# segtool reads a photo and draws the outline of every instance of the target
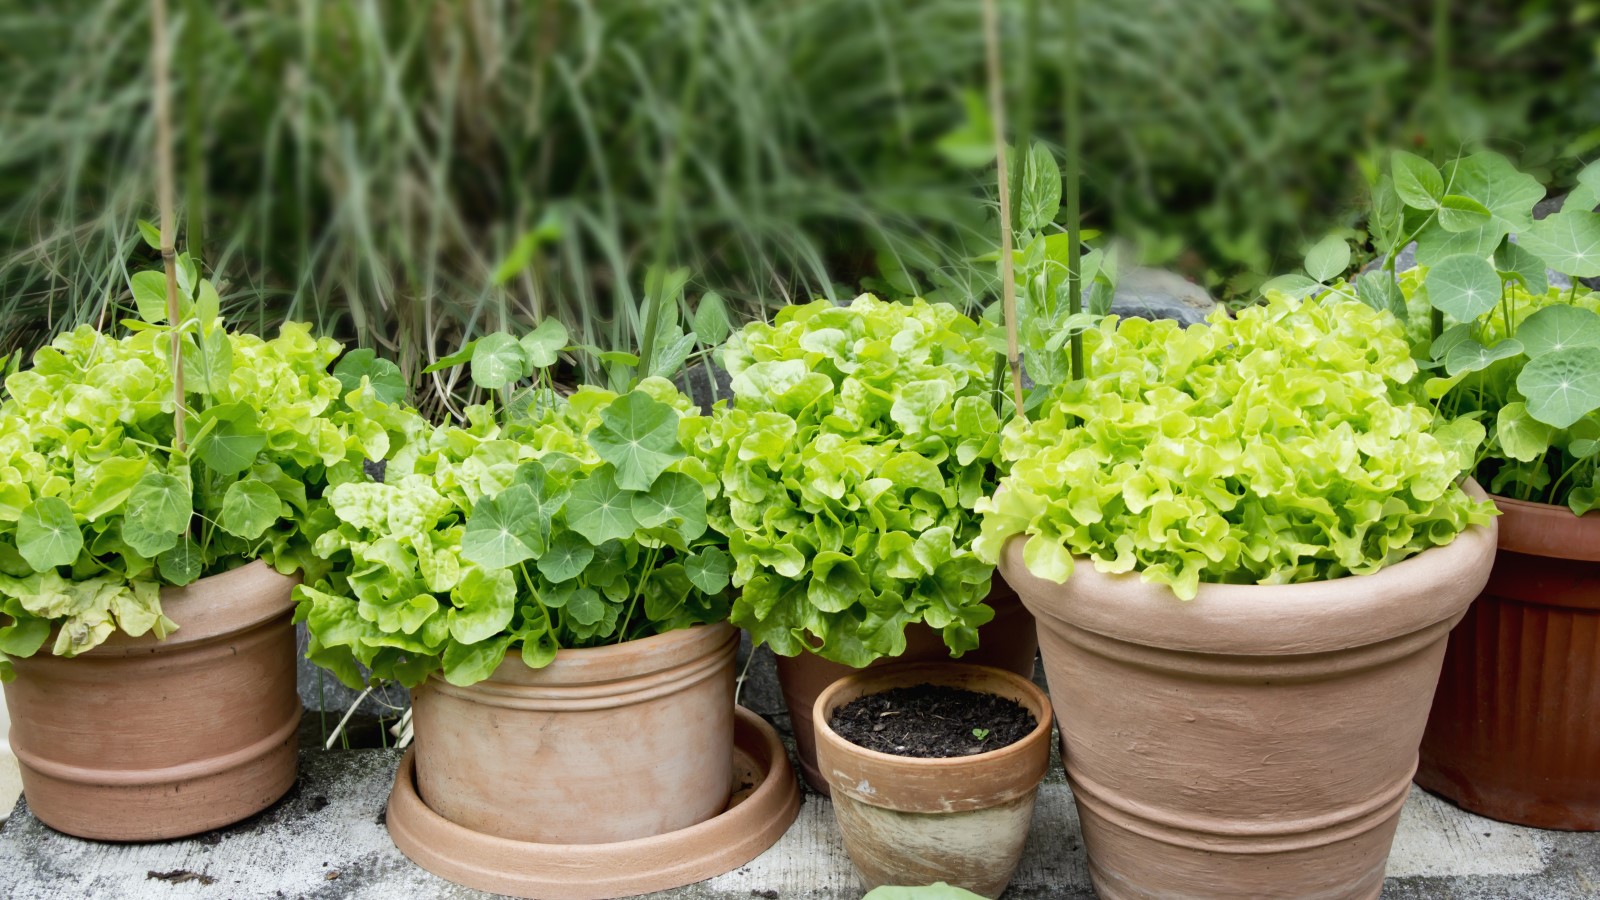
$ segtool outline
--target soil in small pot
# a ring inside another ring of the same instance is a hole
[[[835,710],[828,724],[837,734],[854,744],[873,751],[906,757],[941,758],[967,756],[996,750],[1021,740],[1034,731],[1038,723],[1032,712],[1012,700],[991,694],[926,683],[862,696]]]

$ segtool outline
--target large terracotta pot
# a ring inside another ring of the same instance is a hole
[[[149,841],[190,835],[236,822],[266,808],[295,783],[301,704],[297,693],[292,591],[295,581],[258,562],[186,586],[162,590],[162,610],[180,626],[165,641],[115,634],[99,647],[73,658],[55,657],[45,648],[31,658],[13,660],[17,678],[4,687],[13,719],[11,737],[30,811],[50,827],[79,837],[115,841]]]
[[[831,787],[834,811],[846,849],[868,890],[883,885],[925,885],[943,881],[994,899],[1005,890],[1020,860],[1032,819],[1038,787],[1049,767],[1052,710],[1045,694],[1028,679],[1000,669],[947,662],[928,664],[909,663],[857,671],[832,684],[818,698],[813,708],[818,765]],[[1038,726],[1023,740],[989,752],[954,758],[912,758],[876,752],[851,743],[828,726],[834,712],[855,699],[895,688],[928,683],[1002,696],[1031,711]]]
[[[807,653],[796,657],[776,657],[778,681],[789,716],[803,775],[809,787],[826,796],[830,792],[817,767],[812,716],[816,699],[828,685],[859,670]],[[996,573],[986,603],[995,609],[995,618],[978,629],[979,647],[960,656],[961,662],[1004,669],[1032,679],[1039,646],[1033,617],[1023,605],[1014,590]],[[898,657],[879,659],[867,667],[890,665],[899,662],[938,662],[950,659],[950,652],[939,632],[920,622],[905,629],[906,651]]]
[[[1449,638],[1442,676],[1422,745],[1417,782],[1469,810],[1499,820],[1551,829],[1600,830],[1600,516],[1574,517],[1568,508],[1494,497],[1501,511],[1498,554],[1486,589]]]
[[[413,692],[417,790],[427,806],[444,818],[480,834],[542,844],[600,844],[664,834],[708,820],[728,807],[734,743],[734,669],[739,633],[725,622],[688,628],[601,648],[559,651],[554,661],[542,669],[530,669],[513,653],[485,682],[458,688],[435,676]]]
[[[1103,575],[1082,559],[1065,586],[1033,577],[1022,562],[1023,536],[1007,543],[1000,568],[1039,620],[1041,646],[1062,739],[1062,753],[1078,809],[1094,887],[1104,898],[1229,897],[1377,898],[1380,894],[1389,849],[1417,762],[1417,752],[1450,630],[1485,583],[1492,563],[1496,529],[1492,523],[1371,575],[1292,585],[1202,585],[1195,600],[1181,602],[1164,586],[1145,583],[1136,575]]]

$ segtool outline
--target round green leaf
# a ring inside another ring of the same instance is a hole
[[[163,271],[149,270],[136,273],[129,280],[135,304],[141,320],[151,324],[161,324],[166,321],[168,313],[165,276]]]
[[[1495,251],[1495,267],[1501,271],[1503,277],[1514,278],[1522,283],[1527,292],[1534,296],[1541,296],[1547,293],[1549,286],[1547,268],[1543,260],[1517,243],[1507,240]]]
[[[1497,271],[1485,258],[1469,254],[1458,254],[1444,259],[1430,269],[1426,276],[1425,285],[1431,305],[1462,322],[1468,322],[1493,309],[1500,300],[1501,283]]]
[[[572,593],[565,604],[565,614],[578,623],[587,626],[600,622],[605,614],[605,604],[597,592],[589,588],[580,588]]]
[[[1441,199],[1437,214],[1440,225],[1445,229],[1452,232],[1464,232],[1484,227],[1490,223],[1491,217],[1490,210],[1480,202],[1470,197],[1457,194],[1448,194]]]
[[[1600,347],[1578,347],[1541,355],[1528,363],[1517,378],[1517,389],[1526,397],[1528,411],[1536,420],[1557,428],[1569,427],[1585,415],[1600,407]]]
[[[254,463],[257,456],[266,446],[267,438],[255,421],[256,412],[243,404],[229,404],[204,410],[198,418],[203,430],[194,445],[194,453],[217,474],[234,475],[246,470]]]
[[[600,425],[590,433],[588,440],[599,456],[616,467],[616,485],[628,490],[647,491],[658,476],[671,464],[685,455],[678,441],[679,416],[673,408],[637,390],[617,398],[602,412]]]
[[[576,577],[587,567],[594,556],[594,547],[576,533],[568,531],[558,535],[552,540],[548,549],[539,559],[537,565],[539,571],[552,583],[561,583]]]
[[[1351,257],[1350,247],[1344,239],[1336,235],[1329,235],[1312,247],[1305,260],[1305,268],[1308,275],[1317,282],[1326,283],[1331,281],[1344,273],[1349,266]]]
[[[699,553],[689,557],[685,563],[687,577],[698,589],[707,594],[718,594],[727,588],[730,582],[733,569],[732,558],[727,552],[717,547],[707,547]]]
[[[726,303],[719,293],[709,292],[702,295],[696,307],[693,323],[695,332],[701,343],[710,346],[721,344],[731,332],[731,322]]]
[[[233,483],[226,491],[217,525],[225,531],[247,540],[256,540],[281,517],[283,504],[276,491],[259,479],[250,478]]]
[[[1445,358],[1445,367],[1448,375],[1453,376],[1482,370],[1487,368],[1496,361],[1520,355],[1523,351],[1523,345],[1515,339],[1509,339],[1499,342],[1491,347],[1485,347],[1476,340],[1469,338],[1457,343],[1450,348]]]
[[[1502,451],[1508,458],[1526,463],[1536,460],[1549,450],[1554,433],[1553,427],[1536,420],[1529,414],[1526,404],[1521,402],[1511,402],[1501,408],[1496,419],[1496,435]]]
[[[547,629],[535,634],[528,634],[523,637],[521,648],[522,661],[531,669],[540,669],[554,661],[560,648],[553,634]]]
[[[1573,347],[1600,346],[1600,315],[1583,308],[1564,305],[1555,305],[1539,309],[1519,325],[1516,335],[1531,358]]]
[[[529,374],[529,362],[525,351],[516,338],[504,333],[494,333],[481,338],[474,346],[471,365],[471,376],[474,383],[485,390],[499,390],[521,380]]]
[[[16,539],[18,551],[36,572],[47,572],[58,566],[69,565],[76,560],[83,547],[83,538],[69,505],[59,498],[45,497],[37,500],[23,512],[17,523]]]
[[[340,380],[342,391],[346,394],[359,388],[363,377],[370,383],[377,398],[384,403],[393,405],[404,402],[408,392],[407,383],[399,367],[391,361],[377,357],[372,349],[363,348],[348,352],[333,369],[333,374]]]
[[[192,513],[192,501],[187,484],[176,476],[159,472],[148,472],[136,484],[127,501],[125,531],[128,523],[136,522],[151,534],[175,535],[183,533],[188,527]]]
[[[521,339],[520,344],[532,369],[541,369],[551,366],[557,361],[559,352],[569,343],[569,332],[560,320],[545,317],[536,328]]]
[[[632,536],[637,527],[632,511],[632,493],[620,489],[609,467],[601,467],[573,486],[566,507],[567,524],[595,545]]]
[[[470,645],[452,641],[446,648],[442,658],[443,675],[446,681],[457,686],[469,686],[488,678],[503,661],[512,639],[509,634]]]
[[[1536,222],[1519,235],[1519,244],[1534,254],[1544,259],[1550,268],[1570,276],[1582,278],[1600,276],[1600,214],[1583,209],[1574,208],[1556,213]]]
[[[169,584],[175,586],[183,586],[194,582],[200,577],[203,567],[203,558],[199,545],[189,537],[185,537],[173,547],[161,553],[157,558],[158,567],[162,578]]]
[[[663,473],[646,493],[635,494],[632,499],[632,513],[639,526],[650,528],[673,525],[687,541],[693,541],[702,535],[706,528],[706,499],[704,489],[694,478],[680,473]]]
[[[1489,211],[1492,220],[1485,228],[1497,238],[1509,231],[1522,231],[1531,224],[1533,207],[1545,196],[1545,189],[1535,177],[1519,171],[1504,155],[1493,152],[1480,152],[1459,160],[1448,168],[1449,190],[1451,194],[1466,197],[1476,201]]]
[[[1418,209],[1435,209],[1444,191],[1444,181],[1438,170],[1428,161],[1406,151],[1394,151],[1391,156],[1391,165],[1396,193],[1406,205]]]
[[[514,484],[496,496],[479,498],[469,516],[461,540],[461,557],[487,569],[503,569],[533,558],[542,541],[538,506],[528,484]]]

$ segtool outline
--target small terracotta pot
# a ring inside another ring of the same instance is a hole
[[[1501,511],[1498,554],[1486,589],[1449,638],[1443,671],[1422,747],[1417,783],[1476,813],[1499,820],[1552,829],[1600,831],[1600,593],[1600,515],[1576,518],[1568,508],[1494,497]]]
[[[1046,695],[1029,680],[1001,669],[947,662],[930,664],[906,663],[860,671],[836,681],[818,697],[813,707],[818,764],[832,791],[834,810],[846,849],[868,890],[883,885],[925,885],[942,881],[994,899],[1004,891],[1019,863],[1032,819],[1038,787],[1050,766],[1051,707]],[[834,712],[859,697],[919,684],[932,684],[997,695],[1018,702],[1035,716],[1039,725],[1019,742],[985,753],[953,758],[912,758],[876,752],[847,741],[828,725]]]
[[[809,653],[793,657],[776,657],[778,680],[789,715],[803,776],[810,788],[826,796],[830,791],[817,766],[811,714],[817,698],[828,685],[859,670]],[[986,603],[996,610],[994,618],[978,629],[979,647],[960,656],[959,662],[1000,668],[1032,679],[1039,647],[1034,619],[1018,598],[1016,592],[996,573]],[[867,667],[885,666],[901,662],[943,662],[952,657],[939,632],[918,621],[905,629],[906,649],[899,657],[879,659]]]
[[[487,680],[468,687],[456,687],[435,676],[413,692],[417,790],[427,806],[444,818],[479,834],[542,844],[601,844],[665,834],[703,822],[728,807],[734,739],[734,671],[739,632],[726,623],[691,627],[608,647],[559,651],[554,661],[542,669],[530,669],[513,653]]]
[[[295,581],[258,562],[181,587],[162,590],[162,611],[180,626],[166,641],[115,634],[99,647],[73,658],[55,657],[46,647],[33,657],[13,660],[17,679],[4,687],[13,718],[11,738],[30,811],[51,828],[81,837],[112,841],[146,841],[182,837],[234,823],[268,807],[295,783],[301,706],[297,691],[292,592]]]
[[[1059,720],[1065,766],[1080,816],[1093,884],[1102,898],[1227,897],[1377,898],[1400,811],[1407,796],[1448,633],[1487,580],[1497,533],[1492,523],[1371,575],[1292,585],[1202,585],[1195,600],[1179,601],[1164,585],[1145,583],[1135,574],[1107,576],[1082,559],[1065,585],[1035,578],[1023,563],[1024,536],[1008,542],[1000,567],[1040,621],[1041,648]]]

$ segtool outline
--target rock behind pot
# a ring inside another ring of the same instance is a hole
[[[190,835],[239,821],[271,805],[295,783],[301,706],[296,690],[292,592],[295,581],[258,562],[183,587],[162,590],[162,610],[180,626],[166,641],[115,634],[99,647],[73,658],[55,657],[46,648],[31,658],[13,660],[18,678],[4,687],[13,719],[11,739],[31,812],[52,828],[77,836],[110,841],[150,841]]]
[[[826,796],[830,789],[817,768],[812,715],[817,696],[832,683],[859,670],[805,652],[795,657],[776,657],[779,683],[789,715],[803,774],[810,787]],[[1031,680],[1035,671],[1038,643],[1034,620],[1010,586],[996,573],[986,603],[996,610],[994,618],[978,629],[979,647],[960,656],[959,662],[1001,668]],[[906,662],[940,662],[952,659],[940,633],[918,621],[905,629],[906,649],[899,657],[879,659],[867,668]]]
[[[731,794],[734,715],[734,671],[738,632],[725,622],[683,629],[607,647],[561,651],[549,666],[534,671],[512,653],[489,679],[468,687],[453,686],[436,676],[413,692],[417,785],[423,801],[439,815],[473,831],[514,840],[554,844],[600,844],[664,834],[702,822],[723,811]]]
[[[1063,757],[1080,816],[1095,890],[1104,898],[1207,897],[1376,898],[1381,891],[1388,852],[1417,761],[1417,750],[1443,657],[1445,637],[1487,579],[1495,540],[1493,525],[1469,529],[1452,542],[1370,575],[1294,585],[1202,585],[1195,600],[1179,601],[1166,586],[1142,582],[1137,575],[1105,575],[1082,559],[1064,586],[1033,577],[1022,562],[1023,537],[1008,542],[1000,567],[1039,620],[1041,647],[1060,724]]]
[[[1600,831],[1600,672],[1600,516],[1574,517],[1568,508],[1495,497],[1501,511],[1499,547],[1488,585],[1450,637],[1440,682],[1422,744],[1417,783],[1472,811],[1498,820],[1551,829]]]
[[[846,849],[868,890],[883,885],[924,885],[943,881],[992,898],[1001,895],[1015,871],[1031,824],[1038,786],[1049,769],[1051,706],[1043,692],[1022,676],[996,668],[946,662],[925,664],[909,663],[863,669],[834,682],[816,699],[813,710],[818,767],[832,789],[834,809]],[[995,695],[1014,701],[1032,713],[1038,725],[1014,744],[980,754],[946,758],[902,757],[865,749],[845,739],[827,725],[834,712],[860,697],[923,683]]]

